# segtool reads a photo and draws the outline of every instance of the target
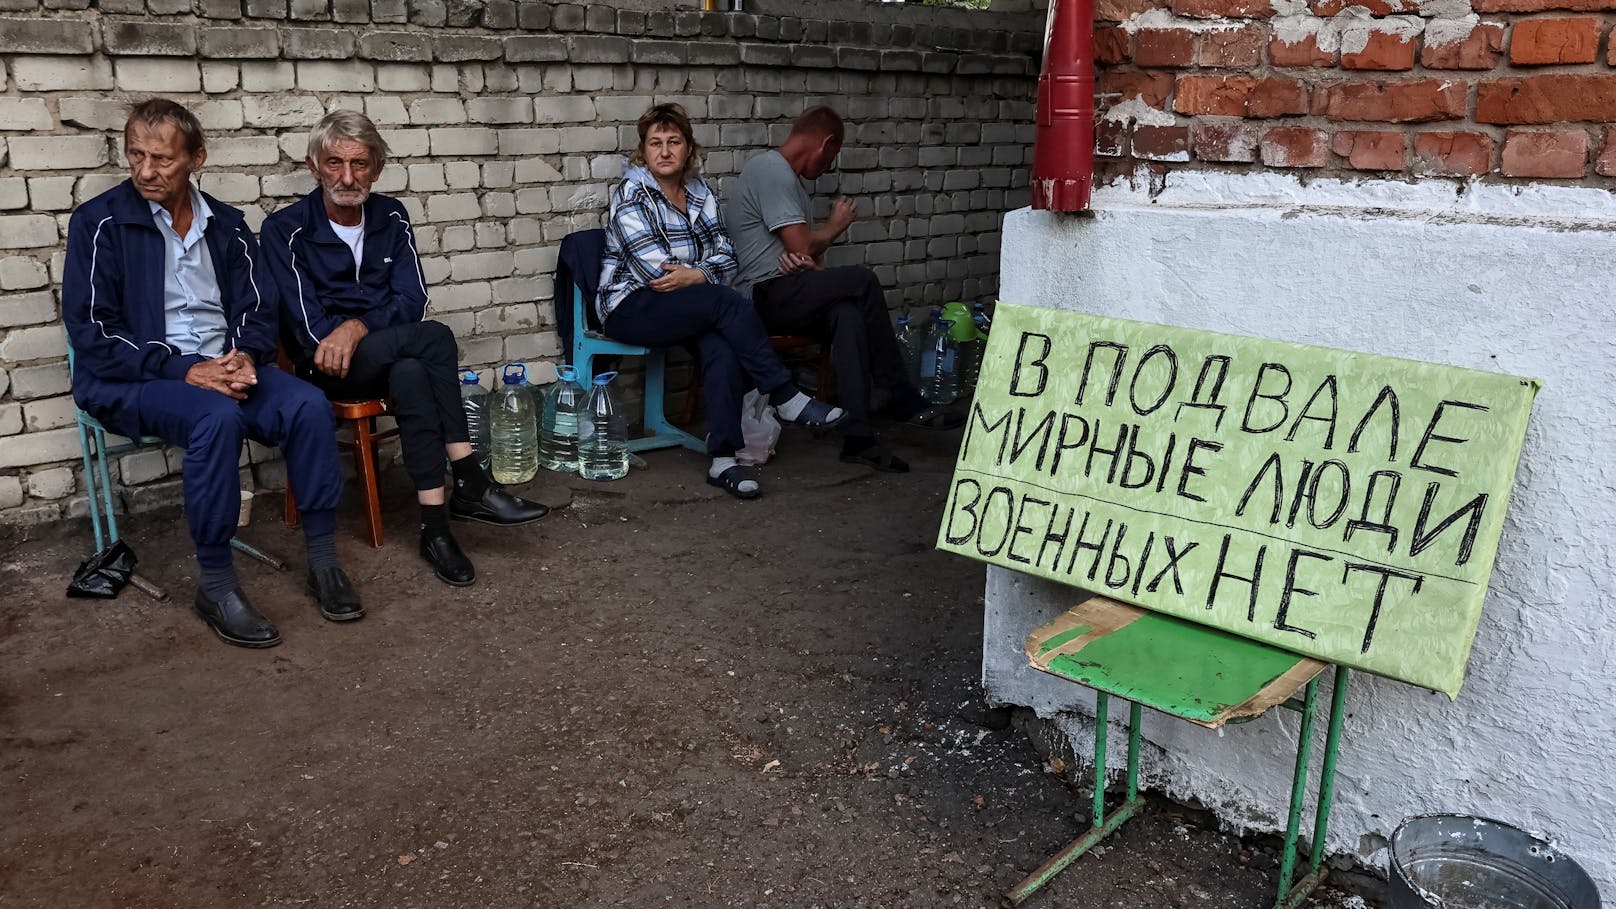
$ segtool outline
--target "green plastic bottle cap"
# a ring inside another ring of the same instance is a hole
[[[941,319],[952,322],[950,333],[956,341],[962,342],[972,340],[977,336],[976,328],[970,314],[968,305],[963,302],[952,302],[945,304],[942,308]]]

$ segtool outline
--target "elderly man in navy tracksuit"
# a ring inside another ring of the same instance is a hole
[[[320,390],[275,368],[277,305],[275,286],[242,213],[195,189],[189,180],[207,158],[199,120],[175,102],[155,98],[132,107],[123,138],[131,178],[82,205],[71,218],[62,290],[64,318],[76,356],[72,390],[79,405],[114,432],[129,436],[155,435],[185,449],[182,490],[201,575],[194,608],[223,641],[244,647],[270,647],[281,640],[276,627],[252,606],[239,586],[230,547],[239,507],[238,460],[244,438],[283,448],[291,479],[303,499],[309,565],[308,586],[325,618],[338,622],[362,618],[362,606],[334,551],[334,513],[342,486],[330,407]]]
[[[263,226],[264,247],[279,289],[285,333],[304,372],[334,396],[392,397],[405,468],[414,482],[422,516],[421,554],[441,580],[458,587],[472,584],[476,570],[449,532],[448,517],[505,525],[526,524],[543,516],[548,508],[505,492],[473,455],[457,380],[457,346],[451,331],[441,323],[424,320],[428,297],[407,211],[397,200],[369,193],[386,162],[387,146],[370,120],[357,112],[343,110],[326,115],[310,134],[306,164],[320,186],[301,200],[273,214]],[[445,504],[444,465],[447,455],[455,489]]]

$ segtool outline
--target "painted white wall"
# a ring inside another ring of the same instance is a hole
[[[1001,268],[1002,300],[1355,350],[1542,378],[1466,683],[1457,701],[1406,684],[1354,673],[1329,847],[1383,867],[1386,838],[1405,815],[1448,810],[1494,817],[1555,838],[1590,873],[1609,901],[1616,898],[1616,197],[1602,190],[1559,187],[1490,187],[1477,184],[1314,181],[1306,186],[1285,175],[1173,174],[1152,198],[1145,178],[1096,190],[1093,219],[1021,210],[1006,217]],[[1237,829],[1276,830],[1283,823],[1299,716],[1276,710],[1261,720],[1215,733],[1158,715],[1146,720],[1148,779],[1174,796],[1199,799]],[[989,569],[983,674],[990,699],[1029,706],[1061,723],[1082,755],[1092,743],[1087,690],[1032,670],[1022,648],[1027,633],[1085,596],[1075,589],[995,568]]]

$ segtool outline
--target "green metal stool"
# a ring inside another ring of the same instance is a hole
[[[1295,880],[1299,835],[1319,708],[1318,685],[1325,664],[1260,642],[1096,597],[1030,635],[1027,651],[1036,668],[1096,690],[1092,826],[1034,871],[1006,895],[1011,904],[1020,905],[1074,861],[1119,828],[1144,806],[1138,788],[1142,714],[1144,706],[1209,728],[1256,719],[1275,705],[1302,713],[1275,909],[1296,909],[1328,876],[1323,861],[1349,677],[1347,667],[1334,666],[1334,680],[1307,872]],[[1110,701],[1114,695],[1130,701],[1124,802],[1107,814],[1105,798]],[[1293,695],[1305,678],[1305,688],[1299,698]]]
[[[98,420],[81,409],[75,408],[75,420],[79,436],[95,551],[99,551],[118,541],[119,537],[108,462],[109,455],[167,443],[159,437],[145,437],[109,445],[105,428]],[[230,542],[233,548],[278,570],[287,570],[286,562],[243,541],[234,536]],[[168,599],[168,592],[137,573],[130,581],[133,586],[159,601]],[[73,368],[73,351],[69,346],[68,355],[70,374]]]

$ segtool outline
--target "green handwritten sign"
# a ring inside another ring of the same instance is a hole
[[[1422,362],[1038,308],[999,304],[938,537],[938,548],[1072,585],[1312,656],[1457,695],[1478,622],[1537,381]]]

